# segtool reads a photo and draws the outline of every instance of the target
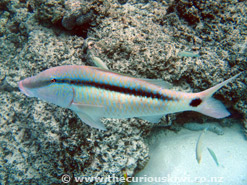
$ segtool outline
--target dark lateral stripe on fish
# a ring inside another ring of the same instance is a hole
[[[50,82],[62,83],[66,83],[68,84],[79,85],[92,86],[98,88],[106,90],[108,90],[121,93],[132,95],[144,97],[156,99],[155,98],[162,100],[170,100],[168,101],[174,100],[178,100],[171,97],[165,96],[159,93],[148,92],[141,89],[132,89],[125,87],[121,87],[113,85],[101,83],[94,82],[90,81],[76,80],[68,80],[58,79],[54,79]]]

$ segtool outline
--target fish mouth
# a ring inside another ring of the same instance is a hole
[[[26,89],[23,85],[23,80],[19,82],[18,81],[18,86],[21,92],[26,95],[26,96],[31,97],[33,96],[31,92]]]

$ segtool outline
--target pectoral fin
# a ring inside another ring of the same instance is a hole
[[[72,103],[71,108],[74,112],[75,111],[82,121],[87,124],[95,128],[101,129],[102,130],[106,130],[106,129],[103,124],[100,120],[103,116],[104,115],[105,107],[101,105],[94,105],[78,103]]]

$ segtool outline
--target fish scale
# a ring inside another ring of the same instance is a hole
[[[65,108],[69,108],[77,114],[82,121],[91,126],[100,129],[106,129],[100,120],[102,117],[111,118],[128,118],[137,117],[155,123],[159,122],[160,118],[164,115],[171,113],[186,111],[196,111],[215,118],[221,118],[229,116],[230,114],[221,102],[211,97],[218,89],[240,75],[239,74],[213,87],[199,93],[188,93],[176,91],[167,88],[167,83],[161,80],[140,79],[94,67],[84,66],[71,65],[67,66],[61,66],[48,69],[35,76],[24,79],[18,83],[20,90],[29,97],[36,97]]]

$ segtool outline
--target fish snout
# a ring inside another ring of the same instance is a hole
[[[26,88],[23,86],[23,81],[25,80],[22,80],[18,82],[18,86],[21,92],[27,96],[29,97],[33,97],[32,93],[30,92],[32,91],[30,91]]]

